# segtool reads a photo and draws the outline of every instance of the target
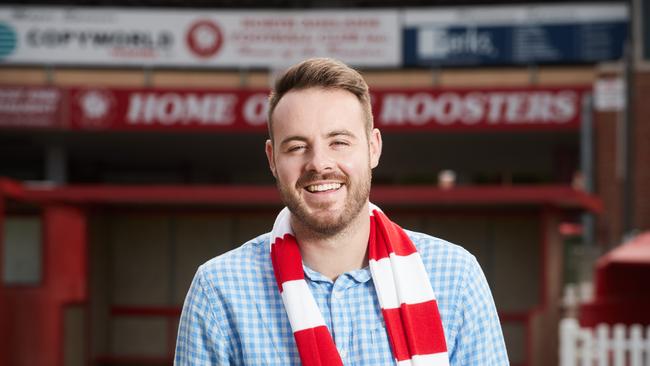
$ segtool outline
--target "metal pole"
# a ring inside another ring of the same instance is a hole
[[[634,16],[631,16],[628,34],[628,38],[625,49],[625,78],[626,92],[623,135],[623,149],[625,156],[624,163],[623,186],[623,217],[622,228],[624,237],[632,233],[634,226],[634,147],[634,113],[633,109],[634,105],[634,41],[633,37],[634,25]],[[633,8],[633,2],[630,2],[630,13],[634,15]]]
[[[593,143],[593,96],[590,94],[585,94],[582,100],[582,116],[580,132],[580,168],[584,181],[584,189],[586,193],[594,193],[594,184]],[[583,229],[583,244],[588,247],[593,247],[595,243],[594,217],[592,213],[584,213],[581,218]]]
[[[67,183],[67,155],[65,147],[60,143],[52,143],[46,147],[45,166],[45,179],[48,181],[58,185],[62,185]]]
[[[144,87],[149,88],[153,87],[153,71],[151,66],[147,65],[148,66],[144,66],[142,71],[143,73],[144,78],[143,83],[144,83]]]

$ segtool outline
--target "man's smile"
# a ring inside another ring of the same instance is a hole
[[[314,184],[308,185],[304,188],[309,192],[312,193],[325,192],[338,190],[343,184],[341,183],[325,183],[321,184]]]

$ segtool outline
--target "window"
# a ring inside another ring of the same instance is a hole
[[[42,233],[41,235],[42,228],[40,216],[7,216],[4,223],[3,254],[3,277],[5,285],[36,285],[40,283],[42,271]]]

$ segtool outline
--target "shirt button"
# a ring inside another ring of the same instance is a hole
[[[348,358],[347,357],[347,351],[344,349],[340,349],[339,352],[340,355],[342,359]]]

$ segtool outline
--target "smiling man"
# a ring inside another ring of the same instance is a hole
[[[507,365],[508,361],[498,318],[487,282],[475,258],[458,246],[425,234],[407,231],[391,221],[381,209],[369,202],[372,169],[378,165],[382,148],[381,133],[374,128],[368,87],[358,72],[333,59],[310,59],[292,67],[277,81],[270,98],[268,120],[270,137],[265,148],[271,170],[286,208],[280,212],[271,231],[199,267],[185,301],[179,327],[175,361],[176,365],[464,365]]]

